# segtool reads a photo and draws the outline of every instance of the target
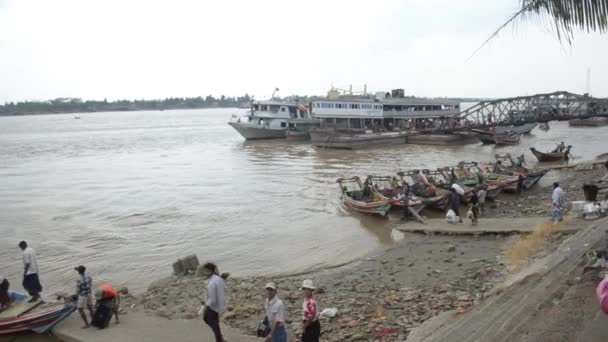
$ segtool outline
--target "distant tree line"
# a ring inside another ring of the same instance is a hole
[[[160,110],[179,109],[216,108],[236,107],[250,103],[252,99],[247,93],[243,96],[237,97],[227,97],[223,95],[218,98],[209,95],[205,97],[169,98],[158,100],[134,100],[98,101],[90,100],[84,101],[78,98],[59,98],[47,101],[36,101],[10,102],[0,105],[0,115],[20,115],[43,114],[99,112],[114,111]]]

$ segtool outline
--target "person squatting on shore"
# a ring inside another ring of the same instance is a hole
[[[219,316],[224,310],[226,306],[226,286],[223,278],[218,275],[218,269],[216,265],[212,263],[205,263],[203,268],[208,281],[206,302],[204,302],[203,319],[206,324],[211,328],[214,334],[216,342],[224,342],[220,327]]]
[[[7,279],[0,275],[0,312],[2,311],[9,306],[11,300],[9,292],[10,283],[9,283],[8,279]]]
[[[38,272],[39,272],[36,254],[34,249],[32,247],[28,247],[26,241],[21,241],[18,245],[23,252],[24,274],[23,282],[23,286],[32,298],[28,301],[31,302],[37,301],[40,297],[40,293],[43,289],[40,283]]]
[[[100,317],[97,312],[102,309],[102,307],[108,308],[115,316],[115,324],[120,324],[119,318],[120,296],[116,290],[112,286],[108,284],[103,284],[98,286],[95,290],[96,309],[95,311],[96,315],[95,316],[96,318]],[[108,322],[112,319],[110,315]],[[105,322],[102,322],[103,327]]]

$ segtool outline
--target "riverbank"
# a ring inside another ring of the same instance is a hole
[[[272,280],[278,284],[280,297],[284,300],[288,312],[287,323],[293,335],[298,336],[301,332],[301,293],[299,288],[303,279],[313,279],[318,288],[317,296],[323,308],[338,308],[338,316],[322,320],[323,338],[328,341],[404,341],[412,330],[432,318],[446,312],[465,312],[488,296],[493,288],[530,262],[549,255],[573,232],[588,225],[579,219],[569,218],[559,226],[547,225],[550,202],[539,200],[550,197],[552,179],[560,181],[566,192],[568,201],[582,198],[582,184],[605,174],[604,170],[599,167],[592,169],[557,170],[547,181],[521,196],[506,196],[480,220],[479,226],[503,225],[515,224],[511,217],[520,217],[517,221],[524,231],[533,231],[532,235],[481,234],[470,236],[457,236],[405,233],[404,239],[393,247],[372,254],[341,267],[302,274],[271,277],[266,276],[232,277],[227,280],[230,299],[227,311],[223,316],[223,322],[247,335],[254,335],[257,322],[264,317],[264,284]],[[200,306],[198,297],[204,294],[206,283],[204,279],[190,275],[163,278],[151,284],[145,293],[123,299],[123,313],[128,315],[146,315],[177,322],[184,320],[201,323],[197,313]],[[544,217],[530,217],[542,211]],[[402,226],[414,225],[418,223],[406,222]],[[431,226],[435,220],[428,220]],[[526,243],[532,238],[534,243]],[[463,229],[470,226],[462,224]]]

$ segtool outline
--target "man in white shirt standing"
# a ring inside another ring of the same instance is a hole
[[[285,327],[285,310],[283,302],[278,297],[276,283],[267,283],[265,288],[267,296],[266,303],[266,312],[270,328],[270,334],[266,337],[265,342],[287,342],[287,335]]]
[[[554,223],[561,222],[563,219],[561,211],[564,203],[564,193],[562,189],[556,181],[553,185],[554,185],[554,189],[552,195],[552,205],[553,219]]]
[[[38,273],[39,269],[38,268],[37,260],[35,250],[27,245],[26,241],[20,241],[19,246],[23,252],[24,274],[23,286],[28,292],[32,298],[28,301],[31,302],[37,301],[40,297],[40,292],[42,291],[42,287],[39,280]]]
[[[218,275],[218,270],[216,265],[212,263],[207,263],[202,266],[208,279],[207,294],[207,299],[204,304],[203,319],[207,325],[211,328],[215,336],[216,342],[224,342],[220,327],[219,316],[224,310],[226,306],[226,286],[223,278]]]

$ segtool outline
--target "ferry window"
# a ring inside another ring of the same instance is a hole
[[[281,107],[281,112],[285,112],[286,110],[286,108],[285,107]]]
[[[281,122],[281,127],[284,128],[286,127],[286,122]]]

